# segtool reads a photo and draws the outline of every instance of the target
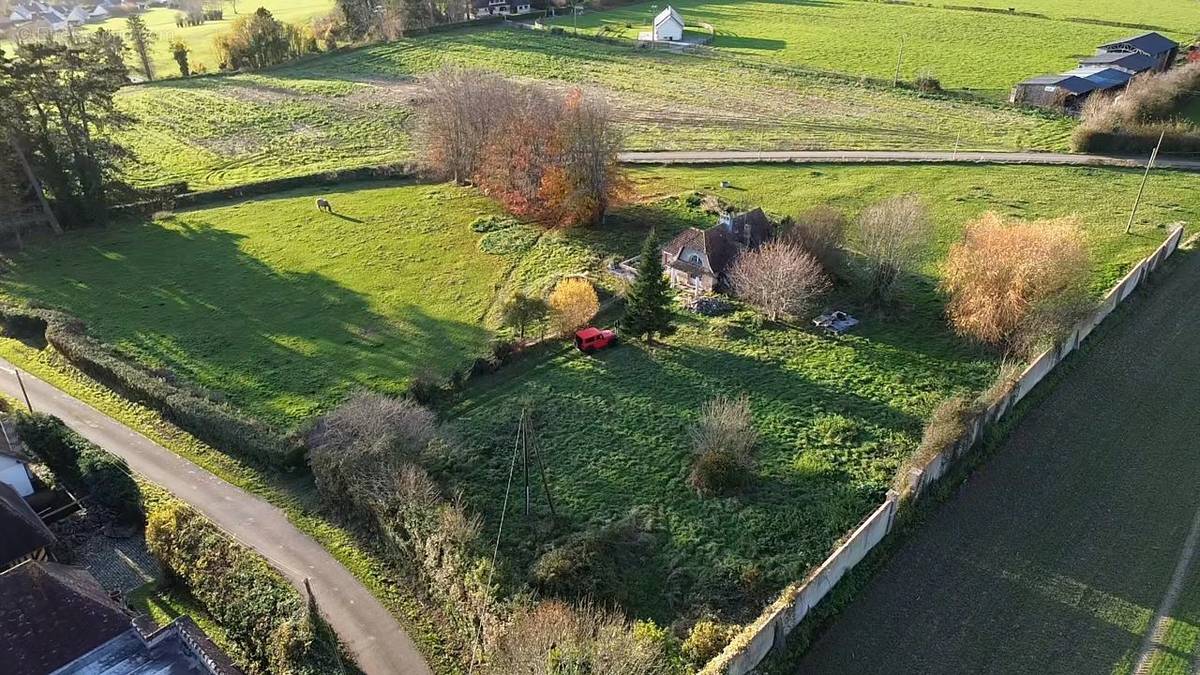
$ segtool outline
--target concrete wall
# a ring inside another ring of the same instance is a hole
[[[702,669],[701,675],[743,675],[752,671],[773,649],[784,646],[787,634],[803,620],[809,610],[820,602],[845,574],[861,561],[892,529],[901,498],[916,500],[949,471],[957,459],[974,447],[989,426],[999,421],[1092,332],[1149,274],[1166,260],[1179,246],[1183,232],[1183,227],[1176,227],[1156,251],[1133,268],[1104,298],[1095,312],[1080,323],[1064,341],[1035,358],[1016,381],[1009,394],[970,421],[966,434],[950,448],[930,459],[924,466],[910,471],[904,495],[889,491],[883,503],[855,529],[835,551],[802,582],[788,586],[773,604],[767,607],[757,620],[744,628],[721,653]]]

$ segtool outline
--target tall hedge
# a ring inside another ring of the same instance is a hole
[[[277,468],[299,467],[303,459],[303,447],[297,442],[290,441],[274,429],[239,412],[230,405],[210,400],[193,391],[172,383],[121,357],[108,346],[88,336],[82,323],[57,311],[4,305],[0,305],[0,319],[8,332],[24,336],[44,335],[44,339],[78,369],[122,396],[158,411],[166,419],[204,442],[232,455]]]
[[[145,522],[140,490],[124,460],[98,447],[77,434],[57,418],[42,414],[18,414],[17,419],[17,432],[24,443],[51,471],[56,478],[74,490],[85,492],[94,502],[111,511],[121,524],[139,527]]]
[[[211,522],[186,505],[173,499],[158,500],[150,509],[146,531],[147,547],[172,576],[181,583],[227,633],[230,639],[245,650],[245,665],[251,673],[294,675],[316,674],[335,675],[345,673],[335,638],[311,602],[306,606],[295,589],[260,556],[228,537]]]

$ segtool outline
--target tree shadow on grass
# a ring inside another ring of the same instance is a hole
[[[224,230],[193,216],[163,224],[150,223],[112,228],[90,246],[62,254],[50,247],[6,284],[10,292],[55,306],[83,320],[96,335],[150,368],[166,368],[181,378],[222,395],[254,415],[285,427],[294,425],[361,386],[399,394],[418,369],[449,371],[486,343],[489,333],[480,326],[435,316],[411,302],[396,302],[384,316],[373,308],[367,298],[316,272],[293,272],[273,267],[241,250],[244,236]]]

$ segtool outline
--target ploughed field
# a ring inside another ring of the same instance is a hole
[[[1053,167],[903,166],[643,168],[632,171],[643,200],[616,213],[606,227],[544,232],[526,224],[481,234],[471,225],[477,217],[498,215],[496,206],[467,187],[413,184],[352,184],[333,190],[308,189],[122,223],[35,242],[11,258],[0,288],[9,297],[56,306],[84,320],[94,334],[140,362],[209,389],[264,420],[294,431],[359,387],[399,393],[423,370],[446,376],[484,350],[496,331],[497,300],[516,290],[543,292],[564,274],[600,271],[608,260],[634,254],[651,224],[667,237],[684,227],[714,222],[684,197],[696,189],[785,216],[827,201],[853,214],[877,199],[906,191],[924,195],[936,221],[936,235],[919,273],[906,280],[899,304],[887,312],[863,310],[852,287],[840,285],[821,307],[847,309],[865,320],[859,331],[833,340],[805,328],[763,325],[747,311],[712,319],[680,314],[680,330],[657,349],[628,343],[588,359],[563,346],[540,351],[468,386],[441,409],[467,454],[434,472],[464,493],[494,535],[520,407],[527,405],[536,413],[538,437],[561,519],[555,527],[509,514],[501,549],[519,576],[548,545],[605,522],[633,517],[649,531],[624,561],[614,597],[637,615],[669,620],[708,606],[727,618],[745,619],[784,583],[798,578],[881,499],[897,466],[915,446],[929,411],[948,393],[985,387],[996,369],[995,357],[961,342],[946,329],[936,284],[940,262],[968,219],[990,209],[1031,218],[1079,213],[1093,257],[1093,288],[1098,294],[1166,236],[1159,224],[1200,217],[1188,175],[1162,171],[1152,177],[1134,236],[1124,236],[1122,217],[1141,179],[1137,171]],[[687,431],[705,400],[719,394],[748,394],[760,433],[759,471],[741,498],[700,500],[684,483],[691,455]],[[313,199],[328,196],[339,215],[317,214]]]
[[[1114,0],[997,0],[933,3],[874,2],[861,0],[777,1],[681,0],[669,3],[679,11],[690,28],[710,24],[716,32],[712,44],[718,53],[836,72],[892,80],[899,66],[900,78],[911,81],[923,73],[935,76],[945,88],[974,91],[997,101],[1006,98],[1013,85],[1029,77],[1072,69],[1080,56],[1090,55],[1102,43],[1148,30],[1157,30],[1184,44],[1195,38],[1196,26],[1200,24],[1200,5],[1172,0],[1131,3]],[[643,2],[605,11],[589,11],[578,17],[558,16],[552,23],[570,32],[577,23],[579,30],[635,40],[639,32],[648,31],[654,14],[667,4]]]
[[[415,111],[427,102],[421,78],[446,65],[484,69],[512,77],[544,81],[559,88],[580,87],[604,97],[615,107],[630,149],[953,149],[1066,149],[1072,123],[1066,119],[866,84],[850,79],[801,73],[766,63],[744,63],[698,56],[647,52],[619,45],[516,29],[484,28],[408,39],[314,59],[253,74],[164,82],[123,90],[119,105],[139,120],[121,138],[142,161],[129,173],[138,185],[155,185],[184,181],[194,190],[344,168],[413,160]]]

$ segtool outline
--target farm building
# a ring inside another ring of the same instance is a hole
[[[1166,70],[1172,66],[1179,52],[1179,44],[1156,32],[1148,32],[1142,34],[1108,43],[1100,46],[1101,53],[1135,53],[1144,55],[1152,59],[1155,64],[1153,69],[1159,71]]]
[[[1017,84],[1009,101],[1016,104],[1052,108],[1057,108],[1069,111],[1077,111],[1089,94],[1097,88],[1095,83],[1075,75],[1048,75],[1029,79]]]
[[[650,38],[654,41],[679,41],[683,39],[684,21],[681,16],[672,6],[669,5],[655,17]]]
[[[1151,57],[1138,53],[1114,52],[1104,52],[1079,60],[1079,69],[1095,69],[1116,68],[1132,74],[1137,74],[1154,68],[1155,62]]]
[[[725,214],[720,217],[718,225],[707,229],[689,228],[672,239],[662,250],[664,268],[672,284],[677,287],[702,292],[709,292],[719,289],[723,284],[723,278],[729,266],[741,251],[756,248],[773,236],[774,226],[761,209],[757,208],[749,212],[738,215]]]
[[[1106,91],[1123,88],[1139,73],[1162,71],[1171,67],[1178,55],[1179,44],[1157,33],[1149,32],[1102,45],[1095,55],[1080,60],[1078,68],[1061,74],[1036,77],[1016,84],[1010,98],[1010,103],[1060,109],[1073,115],[1078,113],[1084,100],[1095,91]]]

